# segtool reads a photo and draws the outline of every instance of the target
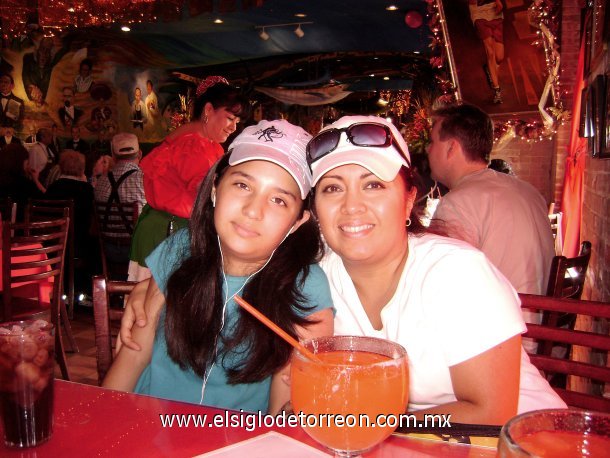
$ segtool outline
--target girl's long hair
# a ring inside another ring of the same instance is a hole
[[[224,305],[222,262],[218,238],[214,223],[214,210],[211,200],[212,187],[221,180],[228,167],[229,155],[225,155],[209,172],[200,189],[189,224],[190,240],[190,254],[170,277],[167,286],[165,332],[169,357],[184,369],[189,367],[202,378],[214,360],[216,344],[222,345],[221,356],[230,352],[242,353],[246,356],[238,367],[226,367],[230,384],[258,382],[271,375],[287,363],[291,354],[291,347],[246,312],[238,308],[239,316],[235,327],[220,337]],[[291,234],[279,246],[266,266],[249,280],[243,291],[243,297],[292,336],[297,338],[295,327],[311,322],[303,315],[308,309],[300,290],[309,272],[309,265],[319,260],[323,252],[323,246],[317,226],[311,218]],[[304,202],[301,214],[306,207]]]

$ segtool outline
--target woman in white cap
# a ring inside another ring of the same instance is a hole
[[[518,296],[510,284],[482,253],[464,242],[428,233],[411,213],[416,194],[407,146],[399,132],[391,123],[377,117],[354,116],[341,118],[314,137],[308,145],[308,161],[311,166],[315,191],[315,211],[323,237],[331,250],[320,263],[328,278],[335,308],[334,332],[338,335],[363,335],[388,339],[399,343],[406,348],[409,358],[410,381],[409,410],[417,414],[449,414],[451,423],[502,424],[517,413],[536,409],[566,407],[564,403],[541,376],[522,349],[520,336],[526,328],[522,318]],[[134,322],[133,311],[128,306],[121,332],[121,339],[130,346],[129,330]],[[131,301],[139,327],[145,319],[137,300]]]
[[[247,313],[241,311],[233,299],[238,293],[295,338],[306,338],[332,334],[333,325],[332,304],[326,276],[316,264],[322,251],[319,232],[307,209],[307,200],[311,187],[311,174],[305,159],[305,147],[311,136],[301,128],[281,120],[261,122],[244,130],[229,147],[229,152],[211,170],[200,188],[188,229],[181,230],[161,244],[146,260],[153,277],[147,290],[146,313],[150,319],[145,327],[134,330],[134,336],[144,351],[135,351],[125,346],[120,350],[104,382],[103,386],[166,398],[236,410],[277,412],[289,399],[289,389],[280,377],[287,372],[292,348]]]
[[[324,239],[332,250],[320,263],[329,279],[336,314],[334,334],[361,335],[385,338],[399,343],[405,347],[409,356],[410,382],[409,410],[433,414],[451,414],[451,422],[490,424],[502,424],[517,413],[536,409],[566,406],[531,363],[521,346],[521,335],[526,328],[522,318],[518,296],[509,283],[481,252],[460,241],[425,232],[416,217],[411,213],[416,196],[408,148],[401,135],[391,123],[376,117],[353,116],[342,118],[316,135],[308,145],[308,161],[311,166],[315,191],[315,211]]]

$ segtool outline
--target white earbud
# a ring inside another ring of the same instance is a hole
[[[215,207],[216,201],[216,196],[214,192],[211,196],[211,200],[213,207]]]

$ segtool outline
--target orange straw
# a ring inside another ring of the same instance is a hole
[[[237,295],[233,298],[238,304],[269,328],[309,359],[318,362],[322,362],[319,357],[313,353],[279,327],[241,297]]]

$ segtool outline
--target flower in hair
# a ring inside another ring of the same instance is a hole
[[[196,96],[198,97],[204,93],[212,86],[216,84],[220,83],[228,85],[230,83],[224,77],[220,76],[209,76],[203,80],[198,86],[196,92]]]

